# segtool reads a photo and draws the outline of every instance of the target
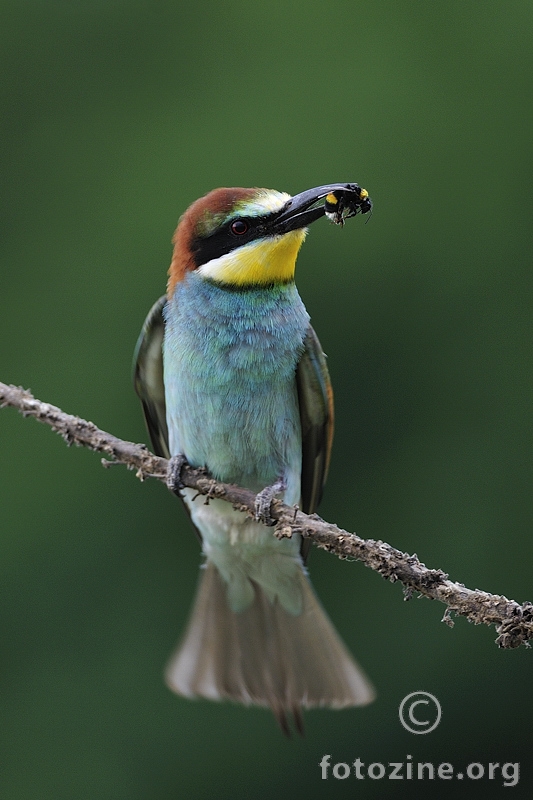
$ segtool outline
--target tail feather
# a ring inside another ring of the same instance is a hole
[[[293,713],[298,728],[302,727],[300,708],[321,707],[339,708],[366,705],[375,698],[373,687],[344,645],[317,599],[309,581],[302,570],[300,577],[303,599],[303,613],[294,615],[286,611],[277,600],[271,602],[259,586],[254,584],[255,596],[251,605],[244,611],[235,614],[228,606],[226,587],[216,567],[209,561],[202,573],[194,607],[184,638],[167,667],[166,680],[172,690],[187,697],[197,696],[216,700],[229,699],[242,703],[270,707],[285,731],[287,713]]]

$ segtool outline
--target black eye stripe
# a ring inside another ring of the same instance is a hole
[[[210,261],[220,257],[245,244],[268,235],[270,224],[274,223],[278,214],[270,213],[266,215],[250,217],[238,217],[228,222],[207,237],[196,237],[191,244],[191,249],[196,267],[202,266]],[[233,226],[239,223],[247,227],[240,232],[234,230]]]

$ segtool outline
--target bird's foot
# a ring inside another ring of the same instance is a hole
[[[272,520],[270,512],[271,504],[277,495],[283,492],[287,488],[285,479],[280,479],[273,484],[265,488],[255,496],[255,510],[254,517],[256,521],[269,526],[275,525],[275,520]]]
[[[168,464],[166,479],[167,488],[174,494],[179,495],[184,486],[181,480],[181,474],[183,467],[187,462],[187,460],[183,454],[179,454],[170,458]]]

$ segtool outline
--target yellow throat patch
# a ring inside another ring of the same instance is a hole
[[[253,241],[199,267],[198,271],[202,276],[218,283],[237,286],[261,286],[276,283],[287,283],[294,278],[297,255],[307,233],[307,229],[298,229],[284,234]]]

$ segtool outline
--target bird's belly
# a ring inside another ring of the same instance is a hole
[[[299,503],[301,472],[301,430],[294,381],[280,381],[278,376],[243,387],[242,376],[238,389],[219,391],[204,380],[201,404],[193,401],[195,394],[187,378],[178,382],[180,391],[179,414],[168,415],[171,454],[183,453],[191,464],[205,467],[219,480],[244,486],[256,492],[282,478],[286,487],[282,497],[287,504]],[[202,495],[193,501],[194,491],[185,489],[185,499],[193,521],[201,535],[204,554],[216,566],[227,586],[227,602],[235,612],[244,611],[251,603],[255,594],[254,584],[259,585],[272,603],[277,599],[290,614],[299,614],[302,607],[301,582],[297,579],[302,568],[300,553],[300,537],[278,540],[271,529],[251,519],[222,500],[210,499],[207,505]]]
[[[227,594],[229,606],[236,612],[245,610],[253,600],[254,592],[252,581],[259,584],[271,602],[277,598],[283,607],[292,614],[300,613],[302,600],[300,584],[297,578],[302,568],[300,553],[300,536],[279,540],[273,534],[272,529],[254,521],[241,512],[237,511],[227,502],[215,499],[206,504],[204,496],[197,496],[193,502],[196,492],[186,488],[183,493],[193,521],[202,534],[203,551],[209,560],[214,563],[228,586]]]
[[[201,391],[186,376],[177,382],[175,404],[178,413],[169,412],[169,433],[171,454],[183,453],[191,464],[205,467],[219,480],[239,484],[256,492],[283,477],[287,485],[285,500],[291,504],[299,501],[301,462],[301,431],[294,380],[288,385],[273,376],[261,382],[250,382],[246,387],[241,379],[240,386],[218,388],[210,386],[207,379]]]

